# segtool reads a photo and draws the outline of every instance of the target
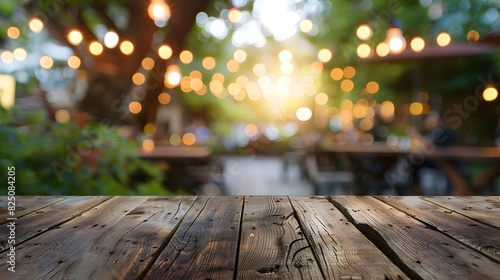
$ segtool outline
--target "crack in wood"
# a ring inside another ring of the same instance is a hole
[[[366,224],[359,223],[350,215],[349,210],[342,205],[338,202],[331,198],[329,198],[330,201],[354,226],[370,240],[373,244],[397,266],[411,279],[416,279],[423,280],[423,278],[419,275],[411,268],[401,260],[401,259],[387,243],[377,230]]]

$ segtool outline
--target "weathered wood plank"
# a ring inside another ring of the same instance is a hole
[[[243,197],[199,197],[193,206],[188,212],[170,241],[146,275],[145,279],[232,279],[235,274],[240,224],[243,202]]]
[[[500,267],[498,263],[457,241],[444,235],[431,226],[427,226],[423,223],[388,205],[372,197],[331,197],[332,202],[367,236],[397,264],[411,279],[497,279],[500,274]]]
[[[149,197],[114,197],[67,222],[55,227],[41,235],[31,239],[16,247],[16,276],[20,279],[83,279],[92,278],[92,275],[84,275],[86,270],[74,270],[75,267],[80,267],[80,262],[88,262],[87,271],[91,271],[95,267],[103,264],[91,261],[96,258],[103,254],[109,254],[109,251],[104,251],[108,237],[113,237],[117,234],[125,234],[121,232],[115,232],[109,229],[116,225],[124,216]],[[6,255],[0,255],[0,271],[7,271]]]
[[[437,204],[478,221],[499,229],[500,229],[500,196],[492,197],[473,196],[465,197],[436,196],[438,197],[422,197],[426,200]]]
[[[16,225],[16,244],[18,245],[30,238],[38,234],[42,234],[46,231],[79,215],[88,210],[111,198],[109,197],[70,197],[68,198],[54,203],[23,216],[15,221]],[[5,226],[0,226],[0,251],[6,248],[9,229]]]
[[[152,197],[129,212],[118,222],[113,225],[106,226],[107,230],[106,235],[101,235],[82,253],[80,262],[74,263],[62,276],[72,278],[75,274],[82,278],[105,279],[136,279],[148,270],[158,255],[165,247],[174,232],[177,225],[194,202],[197,197]]]
[[[314,252],[326,279],[407,279],[406,275],[395,265],[368,239],[357,229],[324,197],[290,197],[291,201],[300,224]]]
[[[59,201],[66,199],[68,197],[60,196],[15,196],[15,217],[19,218],[27,214],[34,212],[50,205]],[[0,217],[7,217],[8,213],[7,205],[8,206],[7,196],[0,196]],[[4,219],[0,220],[0,225],[6,222]]]
[[[413,196],[407,196],[403,197],[376,197],[380,200],[431,226],[436,227],[437,230],[459,241],[484,253],[500,262],[500,230],[493,228],[477,222],[455,212]]]
[[[256,196],[258,197],[246,196],[245,200],[241,232],[240,250],[238,260],[237,279],[317,279],[323,279],[321,271],[313,255],[309,245],[302,233],[289,200],[287,197]]]

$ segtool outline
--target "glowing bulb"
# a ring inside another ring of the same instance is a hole
[[[193,55],[190,51],[186,50],[185,50],[180,53],[179,58],[182,63],[187,64],[191,63],[193,59]]]
[[[308,33],[312,31],[314,26],[311,20],[309,19],[305,19],[301,21],[299,26],[300,30],[304,33]]]
[[[96,56],[102,54],[103,50],[103,46],[98,42],[94,41],[89,45],[89,49],[90,53]]]
[[[442,32],[437,36],[436,40],[438,45],[442,47],[444,47],[450,44],[451,40],[451,36],[447,33],[446,32]]]
[[[134,46],[132,42],[128,41],[123,41],[120,45],[120,49],[123,54],[128,55],[132,54],[134,50]]]
[[[417,37],[413,38],[410,44],[411,47],[413,51],[417,52],[417,53],[422,51],[424,49],[425,45],[425,41],[420,37]]]
[[[68,34],[67,38],[69,42],[73,45],[77,46],[78,45],[82,42],[83,38],[83,37],[82,33],[78,30],[76,29],[72,29]]]
[[[282,63],[289,62],[292,60],[292,53],[288,50],[282,50],[279,54],[279,58]]]
[[[167,60],[165,59],[169,59],[172,55],[172,49],[167,45],[163,45],[158,49],[158,53],[161,58]]]
[[[117,33],[113,31],[110,31],[106,33],[104,37],[104,43],[107,48],[112,49],[116,47],[118,45],[119,41],[119,37]]]
[[[40,60],[40,64],[42,68],[49,69],[53,66],[54,62],[53,59],[47,56],[42,56]]]
[[[498,96],[498,92],[496,88],[491,87],[487,87],[483,92],[483,99],[486,101],[494,101]]]
[[[27,56],[27,53],[25,49],[21,47],[17,47],[13,52],[13,55],[15,59],[19,61],[23,61]]]
[[[297,109],[296,114],[297,119],[301,121],[308,121],[312,116],[312,110],[309,108],[305,107],[301,107]]]
[[[367,40],[371,38],[373,34],[373,32],[369,25],[363,24],[359,26],[356,32],[357,36],[360,40]]]
[[[368,44],[363,43],[358,46],[356,51],[358,56],[361,58],[368,58],[371,54],[372,50]]]
[[[390,51],[389,45],[387,43],[383,42],[382,42],[377,45],[376,50],[377,55],[381,57],[384,57],[388,55]]]
[[[148,14],[151,19],[155,21],[166,21],[170,19],[171,13],[169,6],[162,0],[151,0],[151,2],[148,8]]]
[[[78,68],[81,64],[81,60],[76,56],[71,56],[70,58],[69,56],[67,63],[68,61],[68,66],[74,69]]]
[[[17,39],[20,35],[20,30],[16,27],[12,26],[7,29],[7,34],[9,38],[13,39]]]
[[[177,86],[180,82],[182,77],[180,69],[181,68],[177,65],[173,64],[168,66],[165,79],[165,85],[168,87],[172,88]]]
[[[36,18],[32,18],[29,22],[29,27],[34,33],[38,33],[41,32],[44,26],[43,22],[40,19]]]
[[[135,101],[134,101],[129,104],[129,111],[134,114],[136,114],[140,113],[142,109],[142,106],[139,102]]]
[[[325,63],[331,60],[332,56],[332,52],[330,50],[326,49],[321,49],[318,53],[318,58],[321,62]]]
[[[241,19],[241,13],[237,8],[233,8],[229,11],[228,16],[228,18],[232,23],[236,23],[240,21]]]

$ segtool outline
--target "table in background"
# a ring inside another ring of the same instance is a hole
[[[265,278],[340,279],[497,279],[500,274],[500,197],[355,197],[245,196],[165,197],[130,196],[126,197],[16,197],[16,274],[7,271],[7,238],[9,234],[5,218],[0,228],[0,275],[14,279],[257,279]],[[0,197],[0,216],[7,217],[7,197]]]
[[[137,150],[137,155],[144,159],[157,162],[164,162],[168,164],[166,185],[173,191],[182,191],[194,194],[224,194],[223,165],[215,161],[212,156],[212,150],[206,146],[155,146],[154,150],[148,151],[141,149]]]
[[[315,152],[319,154],[332,155],[345,155],[353,162],[364,172],[372,172],[369,168],[364,167],[360,161],[368,156],[373,158],[371,165],[382,165],[377,175],[383,178],[385,174],[400,158],[404,158],[412,165],[417,165],[421,164],[422,160],[430,160],[435,163],[444,174],[455,186],[454,195],[471,195],[480,192],[498,176],[500,175],[500,147],[479,147],[461,146],[441,147],[437,146],[427,149],[422,148],[410,149],[401,149],[400,146],[392,147],[384,142],[374,142],[370,144],[365,144],[358,142],[346,142],[319,146]],[[475,162],[487,165],[483,172],[476,177],[471,179],[463,177],[452,161]]]

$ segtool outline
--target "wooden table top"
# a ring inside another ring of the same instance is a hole
[[[16,197],[15,222],[15,273],[8,271],[7,240],[9,235],[7,198],[0,196],[0,251],[0,279],[259,279],[263,278],[336,279],[500,279],[500,197],[364,197],[234,196],[204,197],[186,196],[159,197],[135,196],[111,197]]]

